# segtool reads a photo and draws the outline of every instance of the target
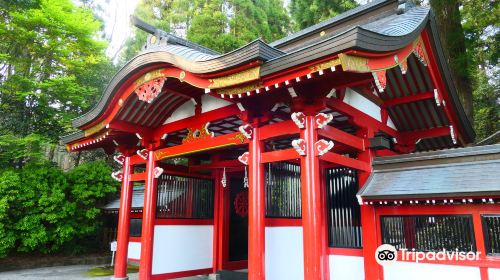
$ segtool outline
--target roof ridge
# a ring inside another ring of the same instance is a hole
[[[313,25],[291,34],[285,37],[270,43],[269,45],[274,47],[278,47],[290,42],[292,42],[302,37],[310,34],[321,29],[337,24],[342,21],[351,18],[358,16],[359,13],[364,13],[377,7],[385,5],[390,3],[397,2],[397,0],[374,0],[376,1],[366,3],[355,8],[344,12],[336,16]]]

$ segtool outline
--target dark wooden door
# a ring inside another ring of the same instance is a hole
[[[243,261],[248,259],[248,189],[244,187],[243,178],[239,177],[231,177],[229,182],[230,194],[229,207],[230,211],[229,216],[229,248],[228,261]]]

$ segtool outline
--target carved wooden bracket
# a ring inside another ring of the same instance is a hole
[[[154,174],[154,178],[158,178],[163,174],[164,170],[164,169],[160,167],[157,167],[154,169],[153,176]]]
[[[322,139],[320,140],[319,140],[315,143],[315,147],[318,156],[324,155],[326,153],[334,147],[334,145],[333,141],[329,140],[329,141]]]
[[[251,139],[252,137],[252,126],[250,124],[246,124],[239,127],[239,131],[248,139]]]
[[[125,161],[125,156],[121,154],[114,156],[113,158],[118,164],[123,165]]]
[[[113,172],[111,175],[111,177],[117,181],[121,182],[122,181],[124,176],[122,172],[120,171],[115,171],[117,172]]]
[[[306,155],[306,143],[304,139],[296,139],[292,141],[292,147],[297,151],[299,155],[304,156]]]
[[[301,129],[305,128],[305,118],[306,116],[301,112],[295,112],[291,114],[291,118],[297,126]]]
[[[318,113],[315,117],[315,122],[318,128],[320,129],[327,125],[327,124],[333,120],[333,116],[332,114]]]
[[[238,159],[242,164],[247,165],[248,165],[249,156],[249,152],[246,152],[244,153],[238,157]]]
[[[139,150],[137,151],[137,155],[139,155],[142,159],[146,160],[148,159],[148,155],[149,153],[147,149],[141,149],[143,150]]]

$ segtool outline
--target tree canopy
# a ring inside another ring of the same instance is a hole
[[[16,1],[4,2],[0,9],[0,84],[0,133],[23,137],[32,134],[38,134],[53,142],[58,141],[59,137],[71,129],[70,120],[88,110],[95,102],[114,68],[104,53],[107,44],[99,39],[100,22],[96,20],[90,10],[76,6],[69,0],[35,0],[31,1]]]
[[[258,38],[271,42],[284,36],[291,30],[289,17],[281,0],[259,0],[255,1],[249,0],[197,0],[193,1],[181,0],[162,1],[156,0],[141,0],[134,15],[146,20],[151,24],[157,27],[219,52],[225,53],[235,49]],[[125,60],[129,59],[142,47],[146,35],[142,32],[138,32],[131,38],[124,51],[123,56]]]
[[[351,9],[352,9],[359,5],[353,0],[291,0],[290,5],[290,11],[297,28],[302,29],[328,19]]]

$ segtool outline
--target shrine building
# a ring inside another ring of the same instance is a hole
[[[474,146],[475,134],[462,106],[441,46],[432,10],[395,0],[371,2],[271,43],[258,39],[232,52],[221,54],[134,19],[135,26],[150,34],[141,52],[121,68],[111,80],[94,108],[72,121],[78,132],[61,138],[69,151],[75,152],[102,148],[122,166],[110,175],[121,183],[120,199],[106,208],[118,214],[118,229],[114,279],[127,279],[127,262],[139,262],[139,280],[168,279],[207,274],[224,279],[388,280],[445,279],[491,280],[500,278],[500,145]],[[442,250],[476,254],[476,259],[422,260],[418,262],[405,259],[405,252],[438,252]],[[391,264],[380,266],[380,252],[376,249],[383,244],[392,245],[399,252],[389,257]]]

